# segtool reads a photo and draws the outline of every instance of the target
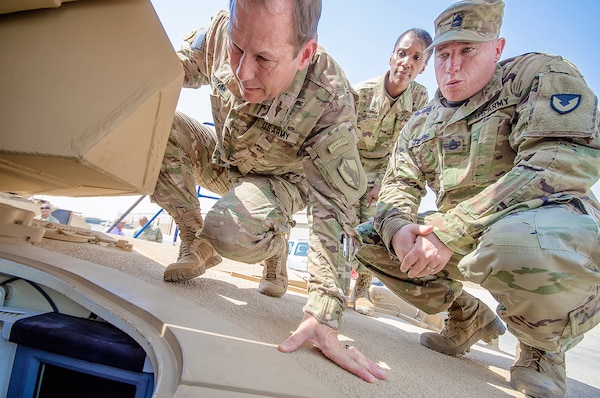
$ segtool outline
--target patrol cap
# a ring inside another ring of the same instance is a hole
[[[432,50],[437,46],[444,43],[453,42],[489,42],[499,37],[503,14],[504,4],[503,0],[468,0],[456,2],[450,6],[438,16],[435,21],[435,36],[434,40],[427,50]]]

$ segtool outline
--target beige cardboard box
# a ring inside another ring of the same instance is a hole
[[[0,4],[0,14],[20,11],[27,10],[31,10],[43,8],[54,8],[58,7],[63,3],[77,0],[3,0]]]
[[[149,0],[81,0],[65,3],[55,8],[0,14],[0,53],[2,57],[0,64],[0,190],[28,194],[41,193],[66,196],[91,196],[153,193],[183,78],[183,70],[158,18]]]

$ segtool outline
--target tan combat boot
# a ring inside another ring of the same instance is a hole
[[[222,261],[222,259],[207,240],[196,237],[196,232],[202,228],[203,223],[199,209],[185,212],[174,218],[179,229],[180,243],[179,253],[177,261],[167,266],[163,277],[165,281],[174,282],[189,280],[201,275],[209,268],[216,265]]]
[[[473,344],[480,340],[490,343],[494,339],[503,334],[506,330],[505,326],[492,310],[487,307],[483,302],[463,291],[461,295],[453,302],[448,312],[448,317],[445,322],[445,326],[439,334],[431,332],[421,334],[420,339],[421,344],[431,349],[445,354],[454,356],[462,354],[468,351]]]
[[[353,303],[353,307],[356,312],[369,316],[373,315],[375,307],[370,298],[369,290],[371,286],[372,280],[372,275],[367,273],[359,273],[358,277],[355,283],[350,299]]]
[[[287,269],[287,251],[288,247],[286,242],[285,248],[283,251],[283,255],[276,255],[267,259],[262,262],[263,268],[263,274],[258,287],[258,292],[265,295],[273,297],[280,297],[284,295],[287,289],[288,284]]]
[[[566,392],[566,370],[564,353],[550,353],[527,345],[521,342],[518,343],[514,365],[510,369],[510,384],[514,389],[532,397],[539,398],[547,398],[564,397]]]

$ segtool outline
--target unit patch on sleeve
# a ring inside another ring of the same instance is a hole
[[[565,114],[570,112],[576,109],[579,105],[581,101],[581,94],[556,94],[552,95],[550,100],[552,109],[553,109],[560,114]]]

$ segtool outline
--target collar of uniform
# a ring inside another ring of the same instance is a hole
[[[378,114],[378,118],[382,118],[386,114],[390,107],[390,103],[389,96],[385,90],[385,80],[389,72],[382,75],[375,79],[368,81],[369,83],[373,81],[372,90],[366,97],[367,98],[368,110],[369,112]],[[360,87],[364,89],[365,85]],[[361,96],[365,95],[363,93]]]
[[[271,100],[263,102],[263,105],[268,105],[269,109],[264,118],[267,123],[278,125],[283,125],[286,120],[287,120],[299,97],[305,81],[310,65],[307,66],[307,67],[297,73],[290,86],[283,93]]]
[[[412,80],[402,94],[397,97],[393,105],[395,107],[399,110],[408,109],[406,110],[412,111],[413,105],[413,89],[416,83]]]
[[[503,71],[501,66],[497,63],[494,75],[488,84],[478,93],[473,97],[475,100],[473,105],[477,106],[473,110],[479,108],[482,104],[486,103],[490,100],[500,92],[502,88],[502,77]]]
[[[388,98],[389,96],[386,91],[385,88],[385,82],[389,73],[389,71],[379,77],[375,86],[374,91],[374,97],[377,98]]]
[[[381,102],[387,104],[388,104],[388,109],[395,106],[397,107],[400,106],[400,109],[404,109],[404,104],[407,100],[410,101],[410,109],[412,109],[412,94],[413,82],[409,83],[408,87],[401,93],[398,97],[394,98],[389,95],[385,89],[385,82],[389,75],[390,70],[383,75],[379,79],[377,85],[375,89],[375,94],[377,97],[386,100]]]
[[[213,79],[212,84],[213,88],[226,100],[228,100],[230,94],[234,95],[237,98],[241,98],[239,87],[231,68],[229,62],[226,62],[217,69],[214,73],[212,79]]]

